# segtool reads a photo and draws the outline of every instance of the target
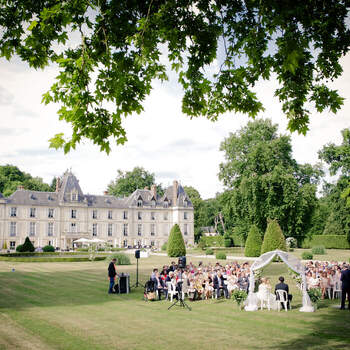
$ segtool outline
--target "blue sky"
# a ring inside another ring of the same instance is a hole
[[[103,192],[111,180],[115,178],[118,169],[129,170],[136,166],[142,166],[147,170],[155,173],[157,181],[169,186],[175,178],[185,185],[191,185],[199,190],[203,198],[211,197],[224,188],[218,179],[219,164],[223,161],[223,154],[219,150],[220,144],[229,133],[237,131],[249,120],[247,116],[232,113],[223,115],[217,122],[211,122],[203,118],[191,120],[181,113],[181,91],[178,85],[172,81],[164,83],[155,82],[153,91],[144,103],[144,112],[140,115],[133,115],[124,120],[129,140],[125,146],[113,146],[111,154],[107,156],[89,141],[85,141],[67,156],[63,152],[49,149],[48,139],[58,132],[65,132],[69,134],[70,126],[58,120],[56,113],[58,105],[41,105],[41,95],[49,89],[58,72],[53,66],[41,71],[35,71],[17,59],[8,62],[2,59],[0,67],[0,164],[12,164],[33,175],[42,177],[45,181],[50,182],[54,176],[59,176],[69,167],[79,178],[83,192],[98,194]],[[292,134],[292,141],[295,159],[301,163],[314,163],[318,162],[317,151],[328,142],[340,143],[341,139],[340,130],[350,126],[350,54],[342,59],[344,71],[343,76],[332,84],[332,88],[337,88],[346,100],[342,110],[336,115],[327,112],[320,114],[312,111],[310,130],[306,136]],[[281,105],[273,95],[277,82],[272,78],[271,81],[258,83],[255,89],[266,109],[258,118],[270,118],[279,125],[279,132],[289,134],[286,129],[287,122],[281,110]]]

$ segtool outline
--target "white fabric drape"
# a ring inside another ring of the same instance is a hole
[[[279,256],[284,263],[291,269],[302,276],[302,291],[303,295],[302,300],[302,306],[298,311],[305,312],[313,312],[314,308],[312,305],[311,301],[306,289],[306,285],[305,268],[301,261],[294,256],[283,251],[275,250],[266,253],[260,256],[252,265],[250,271],[249,289],[249,293],[246,302],[245,311],[254,311],[258,310],[258,301],[256,295],[254,294],[255,284],[254,271],[260,269],[270,263],[275,256]]]

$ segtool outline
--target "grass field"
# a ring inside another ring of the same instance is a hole
[[[350,349],[350,312],[334,308],[340,301],[322,301],[316,313],[302,313],[297,310],[301,305],[301,297],[288,275],[286,266],[281,263],[274,263],[264,269],[264,275],[269,276],[273,285],[281,273],[285,276],[293,292],[293,310],[289,312],[265,311],[251,312],[239,311],[236,305],[230,300],[218,300],[191,302],[192,312],[175,307],[168,311],[169,301],[146,302],[142,300],[143,288],[133,289],[129,295],[108,295],[107,262],[95,262],[51,263],[20,263],[0,262],[0,349],[30,349],[41,350],[60,349],[64,350],[115,349],[291,349]],[[144,283],[148,277],[152,268],[170,262],[168,257],[153,257],[140,260],[140,280]],[[132,265],[118,267],[119,272],[131,272],[131,283],[135,283],[135,259]]]

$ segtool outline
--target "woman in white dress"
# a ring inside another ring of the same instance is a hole
[[[256,294],[257,297],[262,306],[267,305],[265,306],[275,310],[277,307],[276,297],[275,295],[271,293],[271,285],[269,279],[265,278],[262,278],[262,282],[259,286],[258,291]]]

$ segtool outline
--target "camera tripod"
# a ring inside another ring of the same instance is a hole
[[[178,300],[177,300],[167,309],[170,310],[174,305],[179,306],[185,308],[185,307],[190,311],[191,311],[191,307],[187,305],[187,304],[184,300],[182,296],[182,282],[178,282],[178,288],[177,286],[178,292]]]

